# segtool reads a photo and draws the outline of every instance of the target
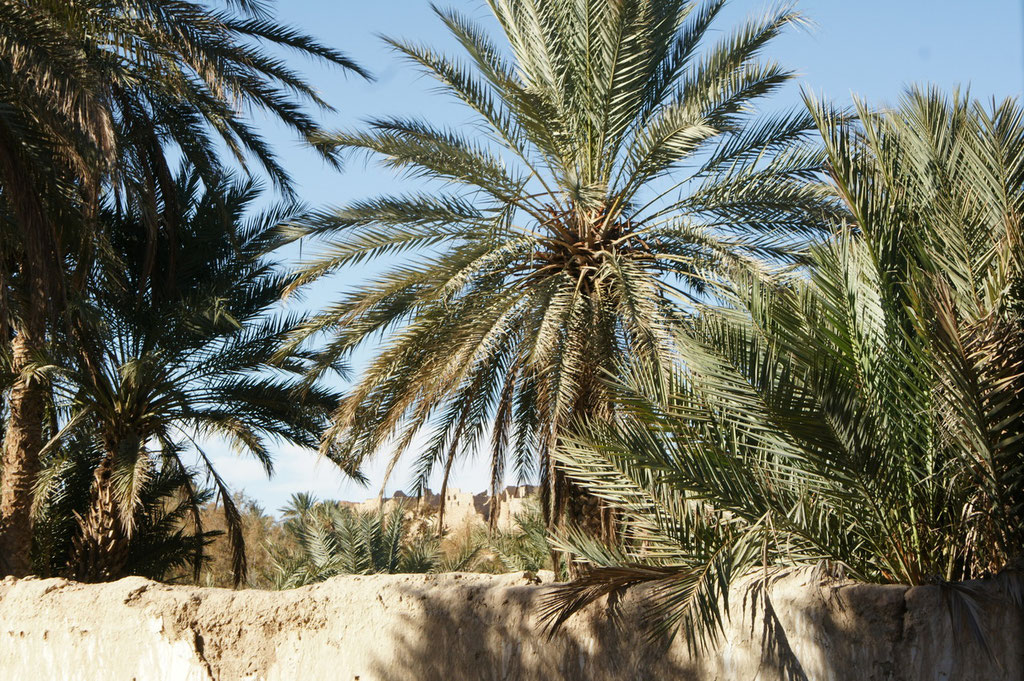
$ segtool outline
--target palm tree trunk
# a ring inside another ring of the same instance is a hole
[[[42,446],[45,394],[44,387],[37,381],[31,380],[26,374],[35,354],[45,343],[45,318],[40,309],[28,310],[24,324],[18,330],[12,344],[12,368],[16,377],[9,396],[9,418],[3,444],[3,467],[0,488],[0,572],[16,576],[24,576],[30,573],[32,537],[31,510],[33,499],[32,489],[40,466],[39,456]]]
[[[20,145],[7,127],[0,125],[0,174],[23,239],[19,270],[23,288],[20,296],[22,312],[20,320],[13,325],[15,336],[12,342],[12,368],[15,378],[8,400],[8,422],[4,436],[0,482],[0,574],[27,576],[31,568],[32,526],[31,522],[32,490],[40,465],[39,457],[43,444],[43,426],[46,396],[45,387],[26,374],[35,357],[45,346],[50,298],[48,292],[55,285],[52,276],[49,282],[45,272],[47,260],[57,261],[57,233],[47,214],[31,165],[22,155]],[[5,315],[9,311],[4,300]],[[10,321],[5,319],[2,328]]]
[[[547,463],[546,480],[542,484],[541,497],[549,529],[559,529],[569,526],[576,527],[592,537],[610,545],[616,542],[618,534],[617,519],[613,511],[598,498],[572,482],[556,462],[550,459]],[[601,392],[593,375],[587,374],[582,381],[591,388],[581,390],[573,412],[584,422],[594,422],[611,417],[607,401],[600,396]],[[560,556],[565,559],[569,578],[574,579],[579,576],[579,568],[571,559],[570,554]],[[552,559],[557,567],[559,557],[557,552],[552,552]]]
[[[123,526],[111,486],[114,458],[113,454],[108,453],[94,473],[89,510],[84,517],[76,514],[81,532],[72,541],[72,547],[68,568],[71,577],[81,582],[99,582],[115,580],[125,576],[125,568],[128,556],[129,537]]]
[[[546,490],[542,488],[542,504],[549,504],[548,528],[552,530],[563,529],[567,526],[578,528],[586,534],[608,545],[614,545],[618,537],[618,520],[614,511],[585,489],[572,483],[556,464],[552,468]],[[574,579],[580,576],[579,566],[571,560],[571,555],[553,549],[551,556],[556,567],[561,559],[565,560],[569,579]]]

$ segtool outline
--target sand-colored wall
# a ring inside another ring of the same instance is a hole
[[[811,572],[803,571],[782,576],[771,585],[769,611],[743,587],[732,598],[732,615],[720,642],[703,656],[691,656],[680,639],[669,647],[642,644],[632,598],[621,604],[621,625],[615,631],[600,609],[586,613],[549,641],[539,630],[535,614],[546,587],[527,575],[473,575],[340,577],[322,584],[286,592],[237,591],[167,586],[136,578],[91,587],[56,579],[0,582],[0,680],[194,681],[245,679],[275,681],[414,681],[615,680],[772,681],[804,678],[817,681],[1005,681],[1024,679],[1021,615],[995,587],[985,587],[989,597],[979,612],[993,651],[991,658],[967,636],[954,636],[939,588],[821,584]]]

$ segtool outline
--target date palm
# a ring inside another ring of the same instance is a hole
[[[196,504],[211,504],[216,493],[204,485],[202,473],[196,469],[182,469],[178,460],[171,456],[153,457],[149,476],[136,491],[138,499],[134,509],[132,540],[125,547],[123,572],[161,581],[195,575],[209,560],[209,546],[224,532],[209,529],[206,523],[196,523],[194,517]],[[54,448],[44,457],[37,485],[37,496],[34,511],[32,568],[34,573],[46,577],[67,575],[75,539],[81,532],[79,518],[88,514],[94,472],[103,456],[96,448],[97,441],[87,433],[79,433],[76,437],[65,438],[60,448]]]
[[[759,268],[793,261],[833,208],[815,183],[822,153],[803,145],[813,122],[806,111],[759,117],[754,103],[788,82],[792,72],[758,55],[799,15],[784,9],[757,16],[712,43],[723,1],[625,0],[614,2],[489,0],[488,5],[501,29],[501,45],[457,11],[435,11],[465,52],[461,61],[409,41],[387,40],[396,51],[424,69],[472,114],[472,123],[455,129],[414,118],[377,119],[366,130],[334,134],[329,139],[341,152],[365,152],[398,172],[431,182],[429,191],[373,197],[314,217],[292,233],[326,238],[321,256],[306,265],[296,285],[356,263],[384,258],[391,268],[326,307],[306,333],[329,332],[323,367],[383,336],[371,363],[340,404],[325,442],[349,469],[390,448],[389,472],[423,432],[430,436],[413,463],[419,490],[439,468],[445,488],[455,460],[482,447],[490,451],[493,500],[509,467],[522,476],[540,475],[546,516],[553,523],[566,516],[598,518],[588,500],[571,494],[551,455],[579,417],[611,418],[615,407],[600,378],[624,359],[667,363],[673,355],[671,329],[686,306],[714,283],[719,267]]]
[[[478,563],[484,545],[471,534],[443,549],[437,534],[416,527],[413,512],[402,502],[387,510],[363,511],[350,508],[337,501],[318,501],[307,494],[295,494],[283,511],[285,541],[273,548],[274,586],[279,589],[288,589],[323,581],[337,575],[352,574],[438,573],[472,571]]]
[[[274,587],[280,589],[293,588],[319,582],[341,574],[366,574],[407,572],[403,553],[410,534],[406,508],[400,504],[388,511],[361,512],[348,508],[336,501],[318,501],[307,494],[295,494],[283,511],[285,535],[290,539],[291,546],[276,550],[273,557]]]
[[[219,150],[226,147],[238,160],[255,159],[282,188],[290,188],[288,176],[261,135],[249,123],[246,110],[259,110],[280,121],[311,142],[319,131],[306,106],[327,107],[309,83],[273,53],[281,47],[361,73],[347,57],[276,21],[265,2],[222,0],[213,2],[149,0],[0,0],[0,199],[13,218],[13,231],[0,247],[15,254],[16,272],[0,268],[0,290],[18,282],[18,300],[0,300],[0,332],[12,324],[16,330],[11,354],[16,381],[9,395],[9,419],[4,446],[0,531],[0,569],[21,574],[27,570],[32,482],[38,470],[44,395],[31,371],[46,343],[48,319],[56,319],[71,288],[81,287],[97,246],[97,212],[103,195],[112,195],[139,210],[149,246],[143,256],[149,276],[160,230],[174,238],[179,223],[173,176],[167,157],[182,154],[208,179],[214,179],[220,165]],[[76,254],[76,272],[66,280],[64,270],[66,253]]]
[[[610,550],[577,535],[566,542],[592,566],[582,579],[559,590],[547,611],[556,623],[604,595],[641,583],[653,586],[652,622],[669,627],[681,623],[689,638],[710,632],[721,622],[721,605],[731,580],[752,570],[830,561],[861,581],[913,584],[978,579],[1020,564],[1024,513],[1024,256],[1021,243],[1024,200],[1024,109],[1011,100],[987,108],[962,96],[913,90],[896,110],[878,114],[859,104],[858,124],[817,104],[813,106],[827,146],[831,174],[855,221],[814,252],[809,273],[771,283],[748,276],[735,278],[729,306],[705,306],[688,321],[678,338],[686,361],[665,378],[652,366],[621,386],[631,417],[614,424],[594,424],[590,440],[578,442],[562,459],[572,478],[619,510],[628,521],[625,547]],[[971,598],[966,586],[945,589],[953,604]]]
[[[177,205],[184,206],[176,238],[161,237],[150,266],[142,256],[148,248],[141,211],[124,212],[115,207],[101,213],[112,248],[95,261],[84,298],[72,300],[71,312],[81,318],[80,332],[57,347],[65,351],[45,370],[53,385],[60,429],[45,449],[59,448],[66,437],[90,438],[99,454],[90,490],[91,500],[72,549],[71,572],[76,578],[88,581],[117,578],[125,573],[143,490],[157,470],[187,470],[189,456],[196,457],[220,497],[235,558],[235,579],[244,578],[245,559],[239,517],[227,484],[201,445],[201,438],[220,437],[240,453],[255,457],[270,475],[273,469],[272,441],[316,447],[337,393],[298,383],[308,364],[300,354],[274,362],[279,346],[303,317],[273,315],[284,281],[273,262],[264,257],[279,221],[294,216],[295,206],[278,207],[248,218],[244,217],[259,193],[252,181],[234,182],[228,177],[207,186],[196,171],[186,170],[177,179]],[[86,342],[90,366],[81,361],[78,344]],[[199,501],[194,501],[194,520],[199,521]],[[198,494],[182,485],[186,498]]]

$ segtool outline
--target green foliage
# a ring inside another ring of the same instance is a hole
[[[420,515],[401,503],[377,512],[357,511],[337,501],[319,501],[306,494],[295,494],[284,510],[283,534],[267,546],[275,564],[270,574],[275,588],[291,588],[346,574],[483,572],[491,573],[534,572],[552,568],[553,546],[549,543],[547,527],[539,504],[535,501],[515,517],[515,526],[505,529],[470,526],[441,535],[436,529],[437,515]],[[564,565],[560,565],[555,574],[564,575]]]
[[[273,585],[280,589],[291,588],[321,581],[342,574],[411,573],[460,571],[471,568],[480,551],[480,545],[472,542],[465,543],[448,552],[443,551],[437,533],[425,528],[413,529],[409,512],[403,503],[395,504],[390,510],[374,512],[358,512],[337,501],[318,501],[306,494],[296,494],[284,511],[284,530],[295,549],[273,550],[276,574]]]
[[[239,510],[239,522],[245,546],[246,567],[244,587],[248,588],[267,589],[273,587],[273,565],[271,555],[271,546],[285,551],[294,548],[285,534],[280,522],[268,513],[254,500],[237,490],[233,495],[234,506]],[[192,565],[168,572],[161,581],[177,583],[187,583],[210,587],[230,588],[236,585],[234,569],[234,554],[228,535],[228,526],[221,505],[212,500],[200,506],[201,525],[205,531],[215,536],[205,548],[203,565],[197,579]]]
[[[549,540],[548,528],[538,503],[533,502],[523,511],[514,516],[514,526],[506,530],[498,528],[482,534],[481,539],[496,564],[494,572],[514,572],[523,571],[536,572],[547,569],[552,569],[552,559],[554,547]],[[565,572],[560,564],[555,572],[560,575]]]
[[[208,189],[219,186],[224,174],[223,152],[243,168],[255,161],[281,191],[294,191],[288,174],[248,116],[255,111],[281,123],[317,149],[328,163],[337,164],[334,151],[317,143],[321,131],[308,109],[330,110],[311,84],[277,55],[283,48],[366,76],[346,56],[279,22],[272,15],[270,2],[227,0],[204,2],[188,0],[0,0],[0,342],[4,352],[13,333],[21,350],[10,363],[17,381],[11,393],[6,443],[0,524],[0,554],[5,570],[23,573],[30,537],[31,481],[39,470],[44,397],[39,368],[49,337],[61,334],[75,336],[79,301],[94,267],[123,244],[111,245],[106,220],[96,217],[105,204],[133,217],[132,226],[143,243],[135,284],[141,297],[162,243],[178,243],[189,208],[172,171],[173,159],[184,159]],[[151,376],[158,370],[138,356],[134,365],[117,365],[127,381],[133,371]],[[138,497],[143,477],[119,484],[121,498]],[[134,530],[134,507],[122,505],[121,518],[129,534]],[[101,366],[108,358],[88,356],[89,349],[80,346],[82,365]],[[122,380],[107,376],[91,378],[92,384]],[[121,445],[141,433],[121,433]],[[105,463],[96,473],[99,480],[107,477]],[[221,480],[213,480],[229,505]]]
[[[193,574],[198,564],[204,563],[205,549],[223,533],[192,522],[193,504],[206,504],[214,493],[202,487],[200,474],[196,470],[179,468],[175,459],[152,461],[147,478],[137,491],[138,500],[134,508],[134,531],[128,550],[126,573],[158,580],[176,581],[176,575]],[[86,514],[94,471],[102,457],[88,437],[76,437],[45,459],[38,486],[46,491],[37,496],[33,534],[32,573],[47,577],[65,575],[73,536],[80,531],[77,517]],[[182,490],[191,490],[187,496]]]
[[[1,0],[0,11],[0,86],[5,104],[0,119],[5,145],[17,141],[28,155],[44,148],[55,149],[79,177],[90,177],[98,170],[114,170],[116,180],[147,195],[146,180],[168,188],[169,177],[157,177],[163,145],[173,140],[193,166],[214,171],[219,165],[215,143],[221,143],[241,161],[249,153],[283,186],[289,186],[288,174],[278,165],[264,139],[246,121],[246,110],[260,110],[281,121],[331,158],[329,151],[315,144],[319,129],[304,105],[330,110],[311,84],[272,52],[282,47],[365,76],[365,72],[343,54],[274,19],[270,4],[218,0],[214,2],[135,0],[112,3],[107,0],[41,1]],[[114,161],[104,169],[97,161]]]
[[[651,621],[662,631],[680,626],[693,643],[719,628],[729,584],[750,570],[825,562],[862,581],[917,584],[982,578],[1019,564],[1024,530],[1024,323],[1015,295],[1024,275],[1021,218],[1024,213],[1024,111],[1012,100],[986,108],[958,95],[948,98],[935,91],[912,91],[897,110],[879,114],[859,105],[857,120],[811,103],[826,143],[833,180],[855,221],[812,252],[810,271],[771,280],[737,271],[721,304],[703,306],[683,323],[676,337],[681,363],[668,373],[655,365],[637,369],[618,386],[627,419],[591,426],[591,434],[559,456],[570,477],[620,511],[625,522],[623,548],[611,550],[576,533],[566,533],[560,540],[591,566],[584,578],[557,591],[546,612],[555,624],[597,598],[640,583],[651,585]],[[970,589],[947,587],[946,594],[970,613]]]
[[[324,371],[365,343],[384,337],[380,349],[338,408],[323,445],[351,472],[386,445],[394,451],[390,471],[423,430],[433,433],[413,463],[419,490],[439,467],[446,482],[454,460],[483,446],[491,452],[492,494],[498,494],[507,470],[544,481],[545,513],[556,521],[568,502],[564,481],[550,457],[581,414],[608,419],[614,408],[601,376],[623,362],[672,363],[672,329],[687,307],[728,267],[757,269],[800,261],[805,243],[838,208],[817,181],[824,154],[806,143],[813,124],[807,112],[755,116],[754,103],[786,83],[792,72],[759,56],[766,45],[801,17],[787,9],[769,10],[716,39],[715,20],[725,2],[489,0],[488,4],[501,29],[499,46],[473,21],[452,9],[435,12],[464,50],[462,62],[415,43],[388,39],[393,48],[438,81],[442,91],[466,106],[476,126],[472,135],[415,118],[376,119],[365,130],[335,133],[329,140],[340,152],[365,153],[401,174],[425,180],[430,191],[374,197],[304,219],[291,236],[327,239],[322,251],[299,275],[296,286],[364,261],[400,257],[404,261],[339,298],[305,328],[294,343],[325,331],[331,336],[318,366]]]
[[[223,170],[221,154],[225,149],[242,166],[254,159],[279,187],[291,192],[291,180],[262,135],[247,120],[250,111],[261,111],[296,132],[333,164],[334,152],[316,142],[322,132],[307,109],[331,110],[308,81],[274,53],[281,47],[364,76],[365,72],[343,54],[274,19],[269,3],[142,0],[41,0],[0,0],[0,191],[0,205],[13,219],[0,222],[2,251],[19,249],[28,263],[16,261],[12,269],[0,259],[0,289],[11,284],[14,271],[48,276],[30,296],[45,293],[53,301],[31,298],[31,307],[60,301],[62,287],[76,285],[63,279],[62,253],[90,254],[95,247],[87,244],[98,226],[91,218],[103,194],[134,204],[144,215],[151,248],[159,230],[174,235],[180,211],[170,158],[182,156],[212,185]],[[5,300],[0,294],[0,335],[5,335],[9,316],[31,311],[24,300]]]
[[[315,447],[337,394],[302,380],[309,357],[297,352],[282,361],[274,358],[280,343],[303,321],[301,316],[273,316],[284,281],[273,262],[264,256],[278,221],[291,215],[295,207],[281,206],[244,218],[258,194],[255,184],[225,177],[204,188],[197,173],[184,169],[176,181],[180,205],[187,207],[174,240],[161,238],[152,257],[148,257],[143,214],[112,207],[100,216],[108,224],[109,246],[96,261],[82,296],[72,300],[74,320],[71,332],[57,343],[52,364],[45,369],[53,395],[55,423],[44,454],[60,451],[68,442],[87,443],[112,470],[110,481],[125,536],[135,542],[136,518],[145,505],[142,493],[158,471],[187,471],[189,457],[195,457],[212,483],[225,514],[237,581],[244,577],[245,559],[239,512],[227,486],[200,445],[201,438],[217,437],[259,461],[269,474],[273,472],[272,440]],[[192,522],[200,523],[199,508],[206,499],[190,477],[178,475],[179,489],[192,510]],[[40,499],[63,493],[61,478],[44,476],[37,487]],[[202,544],[196,544],[196,571],[200,564]],[[89,486],[78,493],[89,497]]]

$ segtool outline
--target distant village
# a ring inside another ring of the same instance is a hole
[[[454,530],[476,524],[489,524],[491,520],[491,497],[487,491],[475,494],[450,487],[445,494],[444,528],[448,530]],[[402,502],[412,512],[422,515],[433,515],[440,506],[441,496],[428,490],[421,498],[408,495],[399,489],[393,496],[384,499],[374,498],[361,502],[341,502],[346,506],[358,511],[375,511],[382,507],[386,512]],[[529,503],[537,498],[537,487],[529,484],[519,486],[509,486],[500,494],[495,525],[498,529],[509,529],[514,525],[515,516],[526,511]]]

